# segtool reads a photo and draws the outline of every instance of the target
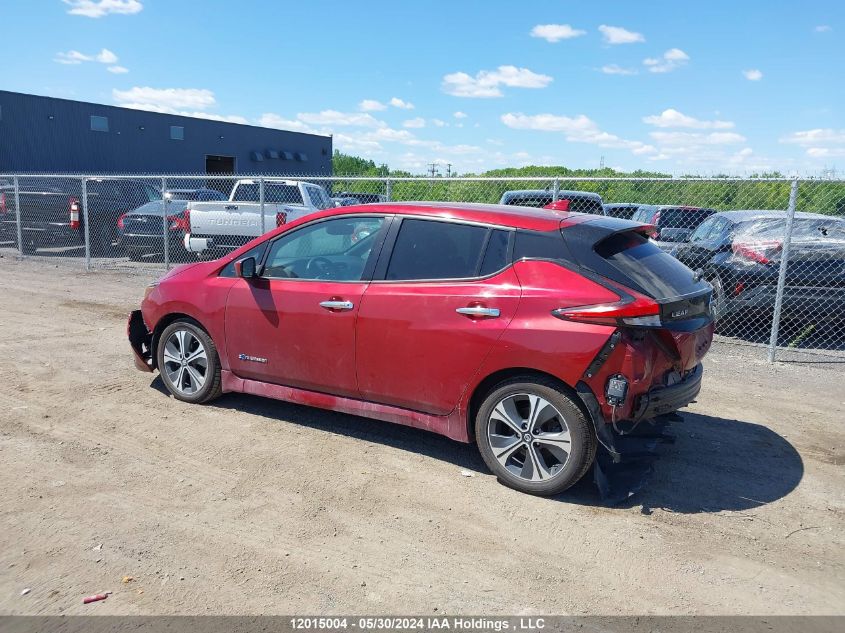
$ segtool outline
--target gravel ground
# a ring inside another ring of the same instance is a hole
[[[659,614],[845,614],[844,364],[832,362],[766,364],[761,350],[717,343],[706,361],[705,386],[698,400],[672,428],[676,443],[665,446],[649,486],[617,507],[606,507],[588,481],[556,500],[531,497],[503,488],[485,469],[474,448],[417,430],[247,396],[229,395],[208,406],[191,406],[168,397],[157,377],[135,371],[125,339],[125,313],[137,306],[150,274],[86,273],[47,261],[19,261],[0,257],[0,489],[0,612],[8,614],[340,613]],[[82,596],[112,590],[108,600],[84,606]]]

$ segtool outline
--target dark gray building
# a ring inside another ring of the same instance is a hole
[[[4,91],[0,91],[0,173],[251,173],[309,175],[331,175],[332,141],[330,137],[161,113]]]

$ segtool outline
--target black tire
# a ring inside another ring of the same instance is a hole
[[[576,400],[577,396],[571,394],[557,382],[546,377],[526,375],[512,378],[502,382],[492,388],[479,407],[475,420],[475,435],[479,451],[488,468],[495,474],[501,483],[524,493],[542,496],[550,496],[558,494],[569,488],[581,479],[593,464],[597,447],[594,429]],[[540,396],[553,406],[564,420],[569,432],[570,441],[568,458],[550,477],[542,481],[531,481],[515,474],[498,460],[488,438],[488,430],[492,424],[491,415],[498,404],[510,396],[521,397],[526,394]]]
[[[219,397],[222,393],[221,367],[217,349],[211,337],[195,322],[187,320],[178,320],[167,326],[159,336],[156,350],[158,367],[161,378],[170,393],[177,399],[191,403],[206,403]],[[165,364],[165,348],[172,335],[180,330],[188,332],[200,342],[204,348],[207,360],[204,384],[193,393],[188,393],[177,387],[175,383],[171,378]]]

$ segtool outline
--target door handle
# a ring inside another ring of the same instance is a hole
[[[500,310],[496,308],[488,308],[481,306],[467,306],[469,307],[456,308],[456,313],[472,317],[480,317],[495,318],[500,316]]]
[[[320,306],[328,310],[347,311],[353,309],[354,305],[351,301],[343,300],[329,300],[320,302]]]

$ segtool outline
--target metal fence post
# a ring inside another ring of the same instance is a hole
[[[782,254],[777,285],[771,334],[768,352],[768,362],[773,363],[775,359],[783,297],[790,251],[791,239],[794,223],[798,186],[798,179],[792,181],[789,198],[785,234],[782,249]]]
[[[560,188],[559,187],[559,179],[555,178],[553,184],[553,202],[554,202],[558,201]]]
[[[14,198],[16,217],[16,229],[18,248],[20,257],[24,258],[24,252],[22,239],[21,216],[20,210],[19,181],[18,177],[14,176],[13,180],[14,190]]]
[[[392,181],[390,178],[386,178],[385,184],[385,188],[386,200],[388,202],[392,201]]]
[[[169,238],[168,216],[169,218],[170,199],[167,195],[167,179],[163,177],[161,182],[161,186],[163,205],[162,210],[163,252],[165,269],[169,271],[170,265]]]
[[[265,184],[264,177],[259,178],[259,196],[261,223],[261,235],[264,235],[265,231]]]
[[[91,271],[91,255],[90,232],[90,226],[88,209],[87,178],[83,177],[81,179],[82,202],[83,210],[84,237],[85,247],[85,265],[86,271]]]

